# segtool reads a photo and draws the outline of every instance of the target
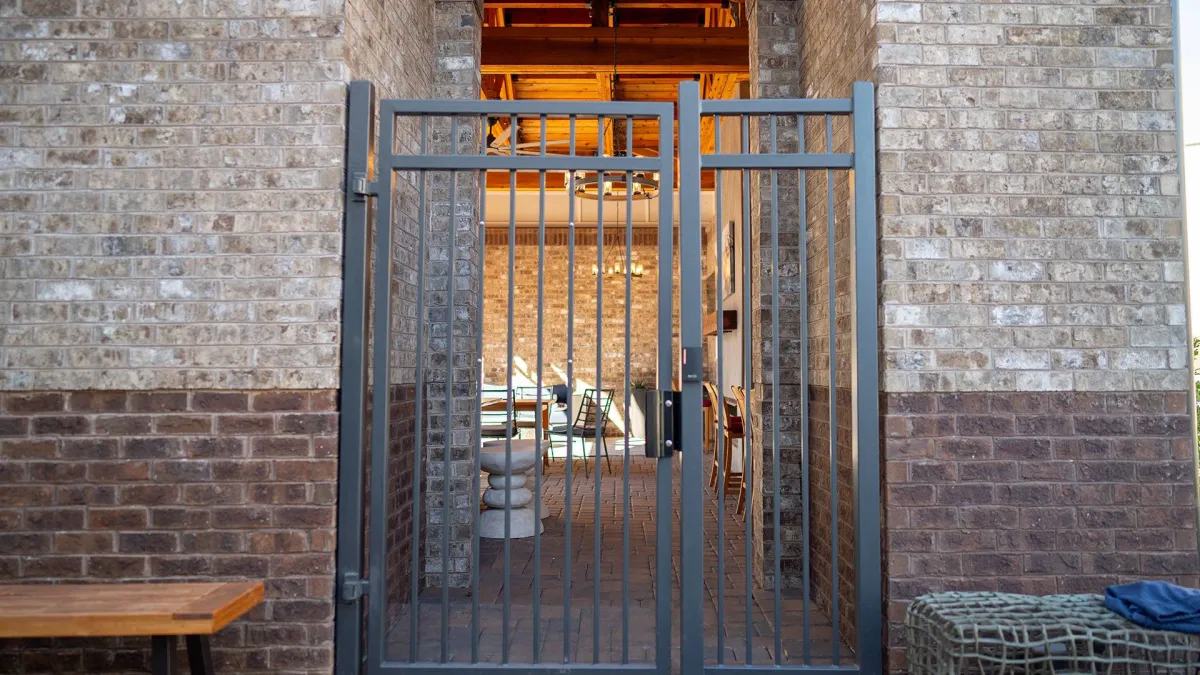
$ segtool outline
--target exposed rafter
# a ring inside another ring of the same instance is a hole
[[[510,177],[508,171],[490,171],[487,176],[487,190],[508,190],[510,186]],[[539,189],[539,174],[535,172],[517,172],[516,189],[520,191],[534,191]],[[547,190],[556,189],[563,189],[565,173],[548,171],[546,175],[546,182]],[[713,189],[715,182],[713,172],[706,171],[701,174],[701,188],[705,190]]]
[[[618,0],[617,5],[619,9],[692,9],[719,8],[723,7],[722,0]],[[537,0],[485,0],[485,6],[489,8],[496,7],[511,9],[535,9],[558,8],[589,9],[592,0],[553,0],[549,1]]]
[[[711,73],[740,73],[749,71],[749,40],[746,28],[660,27],[627,27],[621,28],[615,39],[622,56],[615,69],[618,74]],[[595,74],[613,71],[613,33],[607,28],[483,28],[481,70],[485,74]]]

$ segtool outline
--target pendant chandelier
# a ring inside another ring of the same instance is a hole
[[[658,196],[660,187],[658,172],[635,171],[631,172],[612,171],[606,172],[576,170],[565,175],[564,186],[567,190],[573,190],[575,197],[598,201],[624,201],[628,199],[635,201],[649,200]],[[618,58],[617,21],[615,0],[607,0],[609,17],[606,23],[611,23],[613,30],[613,61],[612,86],[615,91],[618,74]],[[604,122],[608,128],[605,133],[611,140],[617,131],[610,118]],[[635,157],[638,155],[619,151],[611,153],[615,157]],[[626,127],[626,134],[633,134],[632,123]],[[596,151],[595,156],[603,156],[603,149]],[[623,267],[620,274],[624,274]]]
[[[604,273],[605,277],[625,277],[627,269],[624,257],[605,266]],[[628,267],[629,276],[633,278],[639,278],[643,276],[645,272],[644,265],[636,261],[636,254]],[[599,276],[599,268],[593,263],[592,268],[593,276]]]
[[[631,196],[634,202],[656,198],[659,193],[659,174],[655,172],[602,172],[575,170],[574,175],[574,195],[583,199],[611,201],[624,201]],[[568,190],[572,188],[571,174],[567,174],[564,180],[564,187]],[[625,153],[616,153],[616,156],[625,156]]]

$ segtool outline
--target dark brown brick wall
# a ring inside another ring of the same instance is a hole
[[[901,623],[908,601],[922,593],[943,590],[989,590],[1037,594],[1102,592],[1106,585],[1151,577],[1194,586],[1198,576],[1194,457],[1186,393],[1008,393],[977,394],[892,394],[884,396],[886,465],[885,517],[886,579],[893,669],[903,667]]]
[[[261,579],[267,583],[267,600],[247,617],[222,630],[213,641],[218,672],[327,673],[331,667],[337,455],[337,392],[323,391],[136,391],[4,393],[0,397],[0,549],[0,580],[27,582],[105,582]],[[0,646],[0,672],[134,672],[145,669],[148,644],[144,639],[9,641]]]
[[[415,385],[394,385],[390,389],[391,404],[388,467],[387,594],[388,600],[387,615],[393,620],[397,619],[411,595],[412,549],[415,540],[413,528],[414,471],[415,461]],[[423,549],[418,556],[423,559]],[[425,541],[421,538],[422,550]]]
[[[810,479],[810,573],[812,597],[823,610],[832,616],[835,586],[833,576],[833,514],[834,496],[831,488],[830,421],[829,390],[828,386],[810,386]],[[836,500],[838,569],[837,585],[839,626],[842,638],[850,645],[855,645],[855,570],[854,525],[853,438],[852,391],[839,387],[837,391],[837,496]],[[785,579],[792,587],[803,588],[803,583],[794,583],[796,579],[802,580],[802,552],[793,547],[792,556],[784,561]],[[789,521],[799,521],[803,516],[798,507],[785,511]]]

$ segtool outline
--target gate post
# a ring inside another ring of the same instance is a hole
[[[856,620],[859,667],[862,675],[877,675],[882,672],[882,643],[881,534],[879,378],[879,351],[875,151],[875,106],[874,85],[868,81],[853,84],[852,115],[854,139],[853,164],[854,188],[854,227],[851,276],[854,307],[852,314],[852,352],[853,422],[854,494]]]
[[[701,397],[702,382],[684,380],[681,385],[682,425],[680,446],[684,453],[682,460],[681,529],[681,667],[683,675],[701,675],[704,666],[703,585],[704,566],[702,482]],[[679,84],[679,177],[680,341],[682,353],[699,355],[702,350],[700,219],[700,102],[698,82],[685,80]]]
[[[335,620],[335,670],[342,675],[358,674],[362,660],[362,608],[360,580],[362,576],[364,485],[363,449],[366,426],[367,321],[368,257],[371,227],[371,208],[365,185],[373,178],[368,175],[374,153],[374,121],[375,94],[373,85],[367,81],[353,81],[349,87],[348,96],[343,275],[342,349],[340,379],[337,535],[337,582],[339,586]]]

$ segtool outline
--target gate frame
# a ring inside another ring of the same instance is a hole
[[[382,653],[380,611],[373,609],[364,634],[364,609],[386,601],[382,574],[370,585],[363,564],[365,494],[363,453],[367,421],[367,312],[369,256],[373,237],[384,250],[376,270],[377,284],[390,278],[391,221],[378,233],[371,202],[379,184],[390,185],[395,171],[475,171],[481,174],[480,196],[485,195],[487,170],[659,170],[664,188],[660,193],[659,248],[659,273],[658,390],[671,390],[675,359],[672,342],[674,279],[674,109],[671,103],[385,100],[377,103],[372,83],[356,80],[349,85],[346,152],[341,387],[339,422],[337,597],[335,620],[335,667],[337,673],[462,673],[494,670],[523,675],[576,671],[597,675],[623,675],[632,671],[670,675],[672,654],[671,523],[671,457],[660,458],[657,471],[657,577],[658,593],[655,665],[581,664],[396,663],[370,657]],[[853,444],[857,661],[854,666],[704,666],[703,566],[686,562],[703,560],[702,462],[690,461],[682,467],[680,653],[682,674],[715,675],[721,671],[779,670],[812,673],[881,673],[883,655],[879,429],[879,358],[874,87],[870,82],[856,82],[850,99],[765,99],[701,101],[697,82],[684,81],[679,86],[679,148],[680,354],[702,350],[700,215],[700,175],[704,169],[852,169],[854,189],[854,231],[851,253]],[[377,106],[379,123],[393,123],[399,115],[639,116],[659,118],[660,155],[655,162],[639,158],[481,155],[395,155],[379,156],[375,143]],[[700,118],[713,115],[850,114],[853,125],[853,153],[701,154]],[[700,447],[701,381],[682,377],[680,448]],[[389,406],[374,406],[372,473],[381,477]],[[387,349],[375,353],[375,381],[386,403],[389,380]],[[386,345],[391,303],[376,305],[376,345]],[[382,543],[382,529],[376,528],[369,543]],[[370,546],[373,563],[382,552]]]
[[[367,361],[367,298],[371,290],[367,277],[371,244],[375,241],[375,289],[387,288],[391,275],[391,192],[387,192],[399,171],[419,172],[424,182],[427,172],[475,172],[480,178],[478,199],[485,199],[487,171],[601,171],[618,175],[631,171],[655,171],[668,189],[660,193],[658,236],[659,270],[674,270],[674,105],[670,103],[620,102],[387,99],[376,101],[372,83],[356,80],[350,83],[346,164],[346,232],[343,289],[346,300],[342,320],[342,394],[339,418],[339,486],[337,578],[338,603],[335,618],[335,666],[338,673],[474,673],[493,670],[520,675],[581,672],[591,675],[625,675],[631,672],[670,675],[672,654],[671,593],[659,593],[656,603],[656,661],[653,665],[562,662],[514,664],[387,661],[385,639],[386,579],[382,571],[386,538],[381,527],[365,533],[363,511],[368,508],[375,523],[384,522],[381,483],[386,479],[386,445],[390,410],[387,404],[390,366],[387,350],[391,304],[375,295],[373,325],[375,350],[371,365]],[[402,116],[426,118],[553,117],[657,120],[660,152],[657,157],[395,153],[393,146],[394,123]],[[659,456],[656,471],[656,508],[661,515],[656,530],[656,587],[672,587],[672,455]],[[659,390],[672,390],[674,273],[659,274],[657,338],[657,385]],[[370,418],[372,489],[369,504],[364,504],[364,431]],[[366,415],[367,368],[373,368],[373,413]],[[418,427],[417,463],[426,461],[424,431]],[[421,233],[429,229],[428,204],[422,200]],[[426,289],[419,270],[419,306]],[[474,435],[479,440],[479,415],[474,416]],[[418,353],[425,348],[425,337],[418,337]],[[486,221],[480,216],[480,247]],[[369,546],[366,567],[362,555],[364,543]],[[371,198],[383,214],[372,214]],[[414,524],[424,517],[418,504]],[[418,257],[426,255],[423,235]]]
[[[852,666],[777,665],[741,665],[704,666],[703,565],[687,565],[688,560],[703,560],[703,468],[700,462],[684,463],[681,514],[681,670],[685,675],[767,670],[802,673],[857,673],[876,675],[882,672],[883,637],[879,401],[879,349],[874,84],[856,81],[850,99],[763,99],[701,100],[697,81],[684,81],[679,84],[680,204],[680,289],[701,289],[700,212],[701,174],[704,169],[752,170],[851,169],[854,188],[854,234],[851,240],[851,293],[853,297],[851,359],[855,549],[856,663]],[[802,146],[797,153],[729,153],[703,154],[700,149],[701,118],[715,115],[738,116],[809,115],[848,115],[852,118],[854,146],[852,153],[807,153]],[[702,442],[702,381],[682,380],[682,447],[698,447]],[[703,349],[701,293],[681,293],[681,351]],[[836,514],[837,501],[830,505]],[[777,287],[772,297],[778,302]],[[835,627],[840,617],[832,616]]]

